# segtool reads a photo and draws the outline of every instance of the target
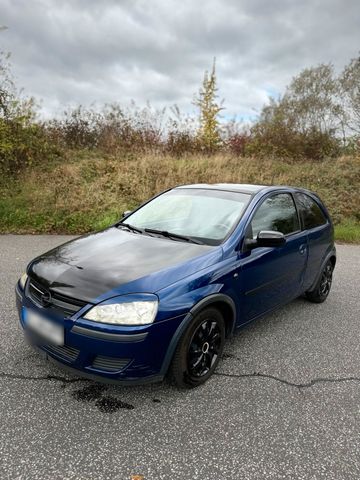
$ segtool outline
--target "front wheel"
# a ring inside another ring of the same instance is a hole
[[[318,282],[314,290],[306,292],[306,297],[312,302],[317,303],[321,303],[325,301],[330,291],[332,283],[332,278],[334,266],[330,259],[326,264],[322,271]]]
[[[222,314],[215,308],[209,307],[197,314],[181,338],[175,352],[169,371],[170,380],[179,387],[184,388],[193,388],[205,382],[213,373],[218,363],[223,351],[225,339],[225,324]]]

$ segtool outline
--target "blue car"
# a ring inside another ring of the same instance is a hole
[[[159,194],[132,212],[126,212],[120,222],[102,231],[89,234],[68,242],[32,260],[16,286],[17,306],[21,325],[31,343],[58,364],[81,375],[106,382],[137,383],[160,381],[167,375],[178,387],[194,387],[203,383],[212,375],[222,355],[225,341],[239,327],[302,295],[313,302],[322,303],[329,294],[336,260],[332,222],[324,205],[315,194],[299,188],[236,184],[200,184],[176,187]]]

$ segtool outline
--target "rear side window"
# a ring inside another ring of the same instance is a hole
[[[326,217],[317,203],[312,198],[305,194],[301,193],[296,193],[296,199],[302,219],[303,223],[305,229],[309,229],[314,228],[318,226],[324,225],[327,221]]]
[[[286,235],[300,230],[299,220],[294,202],[292,196],[287,193],[274,195],[268,198],[262,203],[256,212],[251,222],[249,236],[256,238],[259,232],[263,230],[277,231]]]

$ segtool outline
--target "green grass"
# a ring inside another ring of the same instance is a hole
[[[121,217],[121,213],[126,210],[126,206],[120,211],[90,212],[92,211],[70,211],[66,209],[57,210],[50,207],[38,212],[34,212],[28,209],[24,203],[24,198],[17,198],[15,199],[0,199],[0,233],[14,233],[23,234],[27,233],[38,234],[44,233],[73,234],[84,233],[89,231],[100,230],[114,223]]]
[[[344,243],[349,243],[360,244],[360,223],[352,220],[347,220],[335,226],[335,238],[337,242]]]

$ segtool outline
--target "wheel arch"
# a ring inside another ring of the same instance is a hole
[[[204,298],[194,305],[190,311],[193,316],[201,311],[205,308],[210,306],[216,308],[220,311],[223,316],[225,323],[226,333],[226,337],[231,336],[233,332],[235,327],[236,317],[236,308],[235,303],[229,296],[224,294],[219,293],[210,295]]]
[[[165,376],[168,370],[177,345],[182,335],[196,314],[203,310],[207,307],[211,306],[219,309],[224,318],[227,338],[233,334],[236,322],[236,308],[235,303],[229,295],[218,293],[207,295],[193,306],[183,320],[177,329],[172,338],[164,358],[161,370],[161,375]]]
[[[331,255],[329,259],[332,263],[333,267],[335,267],[336,263],[336,255],[334,254],[332,255]]]
[[[319,280],[322,271],[328,261],[331,261],[333,265],[334,268],[336,264],[336,251],[334,246],[331,251],[327,253],[327,254],[322,261],[321,266],[315,280],[312,285],[308,290],[308,291],[312,291],[316,286]]]

